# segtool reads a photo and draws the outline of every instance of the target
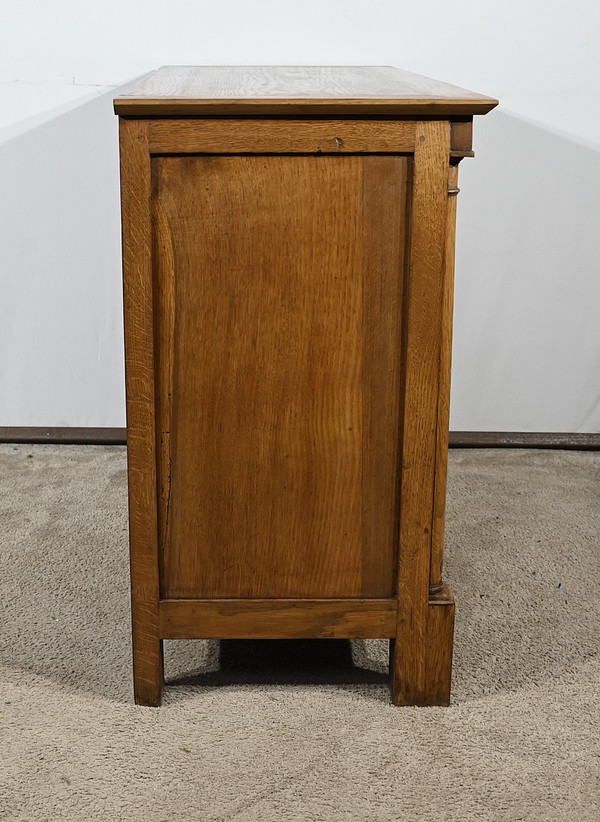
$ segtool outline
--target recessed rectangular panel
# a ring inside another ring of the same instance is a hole
[[[157,156],[153,160],[155,347],[162,597],[175,598],[387,597],[394,593],[398,513],[398,455],[401,300],[405,243],[407,156],[215,156]]]

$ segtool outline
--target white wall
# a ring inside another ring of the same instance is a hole
[[[597,83],[600,72],[600,4],[593,0],[486,0],[422,0],[418,3],[395,0],[309,0],[295,4],[272,0],[201,2],[189,0],[106,0],[95,3],[55,0],[51,3],[0,1],[0,426],[122,426],[124,419],[116,119],[110,111],[114,87],[161,64],[392,64],[501,98],[501,107],[475,123],[475,159],[462,162],[459,204],[452,427],[457,430],[600,431],[600,138]]]

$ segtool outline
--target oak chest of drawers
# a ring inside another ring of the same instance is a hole
[[[131,566],[135,700],[140,704],[159,705],[163,681],[162,640],[184,638],[390,638],[391,697],[396,704],[447,704],[450,692],[454,610],[452,590],[442,582],[442,566],[449,401],[455,203],[458,160],[471,154],[471,118],[493,108],[495,100],[391,68],[223,67],[164,67],[114,100],[120,119]]]

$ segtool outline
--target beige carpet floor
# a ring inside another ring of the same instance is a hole
[[[130,668],[125,451],[120,447],[0,445],[0,816],[2,820],[94,820],[284,822],[383,822],[389,820],[595,820],[600,820],[600,664],[599,660],[600,454],[494,450],[451,452],[446,577],[454,586],[458,604],[453,702],[449,709],[401,709],[390,706],[385,675],[387,643],[379,641],[278,643],[192,642],[166,643],[167,687],[163,709],[140,708],[132,705]]]

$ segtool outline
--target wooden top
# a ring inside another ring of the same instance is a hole
[[[125,116],[153,116],[267,114],[322,115],[423,115],[444,117],[484,114],[497,105],[497,100],[448,84],[392,67],[218,66],[164,66],[125,89],[114,101],[115,113]]]

